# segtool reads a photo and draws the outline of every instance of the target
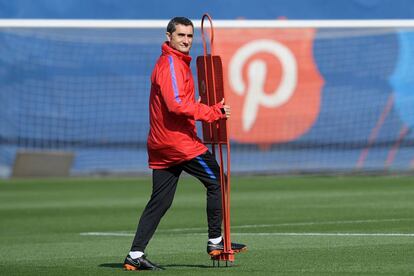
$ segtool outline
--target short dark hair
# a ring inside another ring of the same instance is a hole
[[[185,26],[189,26],[191,25],[194,30],[194,26],[191,20],[185,17],[174,17],[174,18],[170,20],[167,26],[167,32],[171,34],[176,31],[176,25],[180,24]]]

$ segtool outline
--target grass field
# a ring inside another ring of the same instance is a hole
[[[147,250],[149,259],[165,267],[164,275],[208,275],[217,274],[236,275],[240,274],[259,275],[414,275],[414,178],[410,177],[233,177],[232,188],[232,240],[248,244],[249,252],[238,254],[232,267],[213,268],[205,251],[206,239],[205,195],[203,186],[191,178],[183,177],[180,182],[173,205],[162,221]],[[80,179],[58,180],[0,180],[0,275],[104,275],[141,273],[122,271],[122,262],[129,249],[138,218],[149,197],[151,187],[150,178],[131,179]]]

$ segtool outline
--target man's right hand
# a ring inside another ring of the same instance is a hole
[[[222,113],[225,114],[226,118],[229,118],[231,114],[231,107],[229,105],[225,105],[225,101],[224,98],[223,98],[220,103],[221,104],[223,105],[222,109]]]

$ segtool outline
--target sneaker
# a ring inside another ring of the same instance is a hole
[[[213,243],[209,241],[207,244],[207,253],[212,256],[217,256],[221,254],[224,249],[224,245],[223,240],[221,242],[217,244],[213,244]],[[238,253],[247,250],[247,246],[243,244],[233,243],[231,243],[232,251],[233,249],[234,253]]]
[[[124,265],[123,265],[125,270],[163,270],[163,268],[153,263],[147,259],[145,255],[139,258],[134,259],[129,255],[125,258]]]

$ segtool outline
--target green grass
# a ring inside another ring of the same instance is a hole
[[[147,250],[150,259],[166,268],[163,275],[210,275],[215,274],[238,275],[414,275],[414,236],[388,236],[371,234],[414,234],[414,179],[410,177],[234,177],[232,181],[232,240],[248,244],[249,252],[236,255],[234,266],[226,268],[213,268],[205,251],[206,239],[205,195],[203,186],[194,179],[183,177],[180,182],[173,205],[162,221]],[[150,195],[151,185],[149,178],[131,179],[10,180],[0,182],[0,275],[105,275],[135,273],[122,271],[122,262],[129,249],[139,217]],[[91,236],[80,234],[88,232],[117,233],[131,234],[124,236]]]

